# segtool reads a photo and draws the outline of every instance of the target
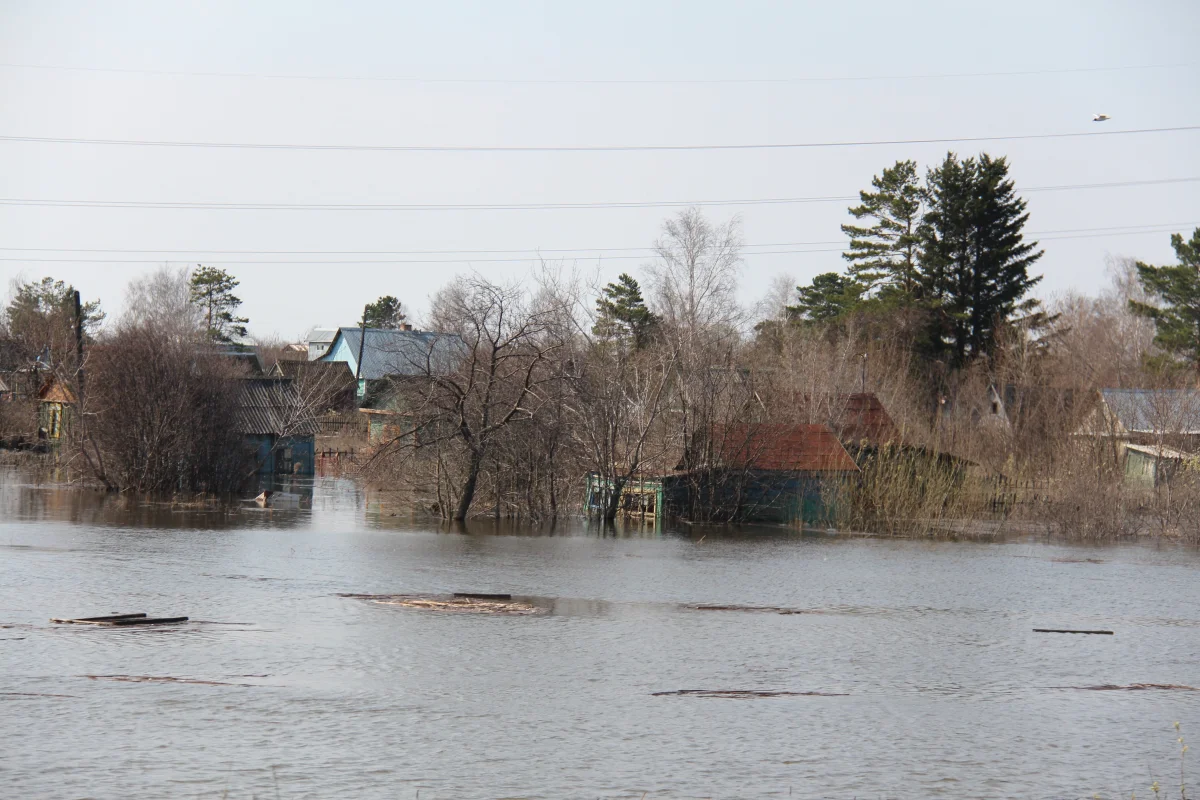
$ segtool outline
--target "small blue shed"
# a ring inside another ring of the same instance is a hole
[[[289,378],[247,378],[241,383],[236,425],[253,453],[257,474],[261,476],[294,475],[310,476],[315,474],[315,439],[319,426],[313,414]]]

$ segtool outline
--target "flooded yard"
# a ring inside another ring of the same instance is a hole
[[[1039,798],[1149,796],[1153,779],[1177,797],[1180,753],[1173,722],[1200,742],[1200,633],[1200,553],[1170,546],[1069,547],[1028,540],[993,544],[842,538],[774,530],[640,531],[605,535],[578,523],[525,533],[472,524],[462,533],[410,522],[345,479],[319,478],[299,509],[271,510],[249,504],[230,511],[138,506],[75,489],[34,485],[0,467],[0,779],[10,797],[412,798],[1001,797]],[[51,624],[49,619],[135,612],[191,618],[186,624],[119,628]],[[1114,631],[1112,636],[1035,633],[1034,629]]]

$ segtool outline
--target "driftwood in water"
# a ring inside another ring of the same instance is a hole
[[[684,696],[718,698],[758,698],[781,697],[813,696],[818,697],[832,697],[849,696],[844,693],[834,693],[811,691],[798,692],[792,691],[748,690],[720,690],[686,689],[651,693],[651,696]]]
[[[728,605],[718,605],[703,604],[686,606],[689,610],[706,611],[727,611],[773,613],[786,615],[810,613],[818,613],[800,609],[779,607],[763,606]]]
[[[507,593],[480,593],[456,592],[451,595],[455,598],[479,600],[504,601],[512,601],[512,595]]]
[[[120,675],[85,675],[90,680],[107,680],[120,682],[143,683],[175,683],[197,685],[251,687],[255,685],[240,683],[235,683],[198,679],[181,678],[166,676]]]
[[[131,615],[119,615],[97,618],[56,618],[51,620],[52,623],[69,624],[81,624],[108,627],[124,627],[148,625],[173,624],[187,622],[189,618],[185,616],[175,617],[151,618],[143,614],[135,614]]]
[[[1184,685],[1168,684],[1138,683],[1139,684],[1121,685],[1108,684],[1091,686],[1065,687],[1053,687],[1056,688],[1064,688],[1081,690],[1100,691],[1131,691],[1156,690],[1200,691],[1194,687]]]
[[[147,617],[147,613],[131,613],[127,614],[116,614],[98,617],[82,618],[57,618],[51,619],[51,623],[74,624],[101,624],[120,620],[137,619],[143,619]]]
[[[534,615],[546,613],[549,609],[522,602],[482,599],[478,597],[394,594],[365,594],[343,593],[337,596],[365,600],[381,605],[395,606],[423,610],[456,613],[481,613],[505,615]]]
[[[1104,630],[1081,630],[1059,629],[1033,629],[1033,632],[1044,633],[1082,634],[1101,635],[1114,635],[1114,631]]]

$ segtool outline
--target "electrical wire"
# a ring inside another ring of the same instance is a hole
[[[536,251],[527,251],[533,255],[515,258],[402,259],[273,260],[236,259],[226,260],[199,259],[210,265],[331,265],[348,264],[359,265],[382,264],[462,264],[485,263],[527,263],[537,258]],[[0,257],[0,262],[129,264],[163,264],[165,259],[94,258]],[[1116,236],[1159,234],[1171,231],[1167,228],[1161,230],[1117,231],[1041,237],[1038,241],[1051,241]],[[743,254],[747,256],[774,255],[790,255],[844,252],[849,243],[845,243],[840,247],[815,249],[758,251]],[[596,256],[599,261],[626,260],[643,260],[652,257],[652,253],[636,255]],[[572,258],[592,260],[583,255]]]
[[[49,65],[9,62],[0,64],[0,68],[51,71],[142,75],[166,77],[186,77],[324,81],[390,82],[436,84],[541,85],[722,85],[892,81],[1000,77],[1011,77],[1188,68],[1196,65],[1189,63],[1173,63],[1092,67],[1075,67],[1009,71],[850,76],[805,76],[770,78],[662,79],[551,79],[422,77],[418,76],[314,75],[277,73],[249,73],[210,71],[155,70],[127,68]]]
[[[501,204],[297,204],[275,203],[231,203],[192,201],[121,201],[24,198],[0,198],[0,206],[114,208],[216,210],[292,211],[418,211],[571,210],[575,209],[737,206],[842,202],[858,200],[858,195],[716,200]],[[1085,190],[1199,182],[1200,176],[1081,184],[1066,184],[1017,188],[1018,192]]]
[[[563,152],[615,152],[720,151],[844,148],[895,145],[943,144],[1027,140],[1046,140],[1106,136],[1118,136],[1199,131],[1200,125],[1179,126],[1116,130],[1096,130],[1054,133],[906,139],[815,142],[725,144],[528,146],[478,145],[389,145],[266,143],[121,139],[0,135],[0,142],[186,148],[245,149],[303,151],[536,153]]]
[[[0,252],[45,252],[62,253],[160,255],[408,255],[480,255],[523,254],[531,258],[546,254],[641,253],[641,257],[653,256],[655,250],[651,247],[607,247],[492,249],[459,250],[451,249],[417,250],[269,250],[171,249],[65,248],[29,247],[0,247]],[[1196,221],[1134,225],[1028,231],[1024,234],[1033,237],[1053,236],[1060,234],[1093,233],[1099,232],[1108,235],[1167,232],[1199,225]],[[742,245],[745,255],[756,255],[758,250],[747,251],[752,248],[788,248],[839,245],[838,250],[849,246],[847,240],[819,240],[798,242],[747,244]],[[802,250],[797,252],[827,252]]]

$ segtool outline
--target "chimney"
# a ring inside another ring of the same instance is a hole
[[[405,322],[400,325],[400,330],[405,331],[411,331],[413,328],[410,323]]]

